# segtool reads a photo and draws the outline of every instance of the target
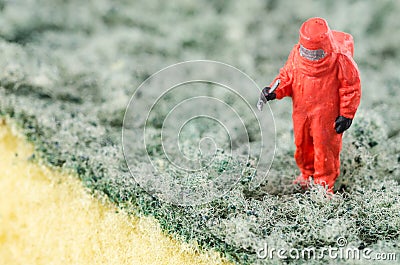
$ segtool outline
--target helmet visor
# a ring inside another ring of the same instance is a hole
[[[311,61],[316,61],[321,59],[325,57],[326,55],[326,53],[321,49],[314,50],[310,50],[301,45],[300,46],[299,51],[301,56]]]

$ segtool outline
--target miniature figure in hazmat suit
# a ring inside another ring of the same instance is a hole
[[[353,59],[353,40],[350,34],[331,30],[325,20],[321,18],[312,18],[303,23],[299,31],[299,43],[295,45],[288,58],[286,63],[270,86],[280,79],[279,87],[272,93],[269,87],[264,88],[260,97],[264,102],[285,97],[291,97],[293,104],[293,121],[296,150],[294,156],[301,173],[294,182],[305,188],[313,178],[314,183],[322,185],[332,193],[334,184],[340,172],[340,153],[342,145],[342,133],[349,128],[360,102],[361,90],[359,72],[356,64]]]

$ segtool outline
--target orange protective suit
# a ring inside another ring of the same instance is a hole
[[[333,186],[340,172],[340,154],[342,142],[342,134],[338,134],[334,129],[335,119],[339,116],[353,119],[360,101],[361,91],[358,67],[352,58],[353,52],[353,41],[350,34],[330,30],[326,21],[321,18],[311,18],[304,23],[300,29],[299,43],[295,45],[279,74],[271,84],[277,79],[282,80],[276,92],[276,98],[280,99],[287,96],[292,97],[293,107],[293,119],[296,150],[294,156],[301,173],[295,182],[305,185],[311,175],[316,183],[327,187],[329,192],[333,192]],[[312,51],[323,50],[323,58],[315,57],[308,58],[299,51]]]

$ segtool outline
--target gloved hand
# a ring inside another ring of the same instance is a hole
[[[342,133],[350,127],[352,123],[352,119],[344,117],[345,116],[338,116],[335,121],[335,129],[338,134]]]
[[[273,93],[269,93],[270,87],[266,87],[262,90],[261,97],[261,98],[264,102],[265,104],[268,101],[276,99],[276,93],[272,92]]]

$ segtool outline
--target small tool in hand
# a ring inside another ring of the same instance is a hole
[[[259,99],[257,103],[257,107],[261,112],[263,108],[263,105],[267,102],[267,98],[265,96],[263,92],[262,91]],[[271,88],[268,92],[268,94],[270,94],[274,92],[276,90],[280,83],[280,79],[277,79]]]

